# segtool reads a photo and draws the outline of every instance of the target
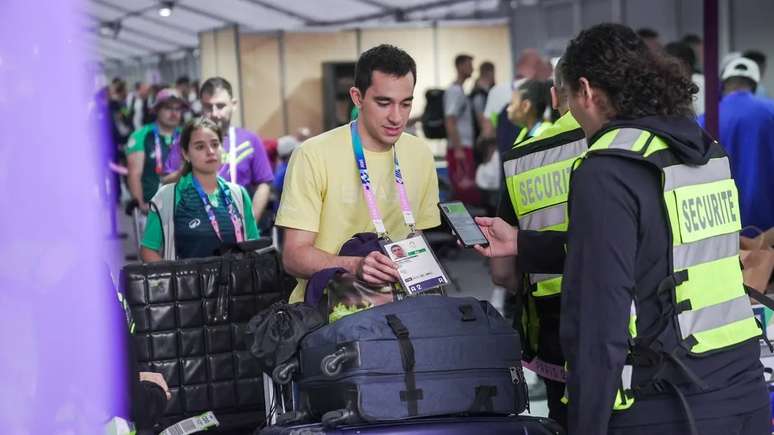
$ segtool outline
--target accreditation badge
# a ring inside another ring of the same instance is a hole
[[[399,241],[385,243],[383,246],[388,257],[397,264],[402,285],[407,293],[411,295],[425,292],[448,284],[449,280],[425,238],[421,234]]]

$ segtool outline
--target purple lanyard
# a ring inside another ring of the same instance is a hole
[[[379,210],[376,198],[371,185],[361,139],[357,127],[357,121],[353,121],[350,125],[354,154],[358,167],[365,200],[369,209],[370,216],[379,237],[387,236],[387,232]],[[402,212],[405,224],[409,227],[411,235],[415,232],[415,220],[413,215],[400,168],[395,146],[393,147],[394,172],[396,188],[398,192]]]
[[[153,126],[153,131],[155,142],[155,158],[156,162],[155,169],[156,174],[161,175],[164,171],[163,159],[161,143],[161,138],[157,128],[157,126]],[[179,135],[177,130],[175,132],[172,141],[173,145],[177,140]]]
[[[234,228],[237,243],[244,241],[243,230],[238,212],[230,196],[230,192],[223,188],[219,184],[218,188],[227,209]],[[194,186],[202,201],[212,227],[221,242],[223,241],[213,207],[207,195],[196,177],[192,175],[191,177]]]

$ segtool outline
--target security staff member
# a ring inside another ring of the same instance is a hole
[[[547,238],[559,238],[559,243],[564,243],[567,224],[567,195],[569,188],[569,172],[574,161],[588,149],[584,133],[569,111],[566,88],[561,74],[561,60],[554,70],[554,84],[550,90],[552,107],[563,115],[540,134],[524,141],[504,155],[505,189],[502,193],[498,215],[512,226],[522,229],[520,241],[522,253],[533,249],[530,244],[537,241],[537,252]],[[521,321],[525,366],[537,373],[546,385],[549,416],[566,428],[566,407],[561,401],[565,391],[564,359],[559,344],[559,326],[561,275],[548,273],[539,262],[534,261],[535,255],[521,255],[516,259],[509,257],[492,259],[493,279],[497,285],[506,286],[519,278],[513,266],[515,260],[519,271],[529,272],[525,287],[527,292]]]
[[[585,132],[591,148],[574,166],[569,197],[569,222],[562,289],[560,338],[568,369],[567,395],[569,433],[586,435],[617,434],[769,434],[771,426],[769,400],[760,362],[760,331],[754,319],[743,284],[738,255],[739,209],[737,192],[724,151],[694,121],[690,102],[696,86],[680,75],[678,67],[658,53],[652,53],[630,28],[614,24],[602,24],[583,31],[570,43],[564,56],[563,74],[571,93],[569,108]],[[515,254],[518,232],[501,220],[479,220],[490,241],[490,247],[478,249],[488,255]],[[564,256],[563,246],[556,246],[554,262],[558,271]],[[547,245],[541,258],[550,263]]]

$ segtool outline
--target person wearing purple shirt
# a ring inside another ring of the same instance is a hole
[[[270,187],[274,177],[266,151],[262,142],[258,136],[247,130],[241,128],[230,126],[231,118],[236,108],[237,100],[233,98],[233,93],[231,85],[228,81],[220,77],[214,77],[205,81],[201,86],[200,93],[203,115],[215,121],[226,134],[223,141],[223,164],[219,173],[222,178],[245,187],[252,197],[253,213],[257,223],[265,211],[270,195]],[[182,166],[182,157],[178,143],[175,143],[166,162],[166,168],[168,173],[174,172]]]

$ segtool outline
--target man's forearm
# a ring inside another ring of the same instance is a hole
[[[254,195],[252,201],[252,211],[257,223],[259,221],[268,203],[270,196],[271,189],[268,183],[260,183],[257,187]]]
[[[349,273],[356,273],[359,264],[362,260],[362,257],[337,256],[321,250],[313,246],[297,247],[288,249],[286,245],[283,255],[283,264],[286,271],[293,276],[302,279],[308,279],[317,272],[324,269],[339,267],[346,269]]]

